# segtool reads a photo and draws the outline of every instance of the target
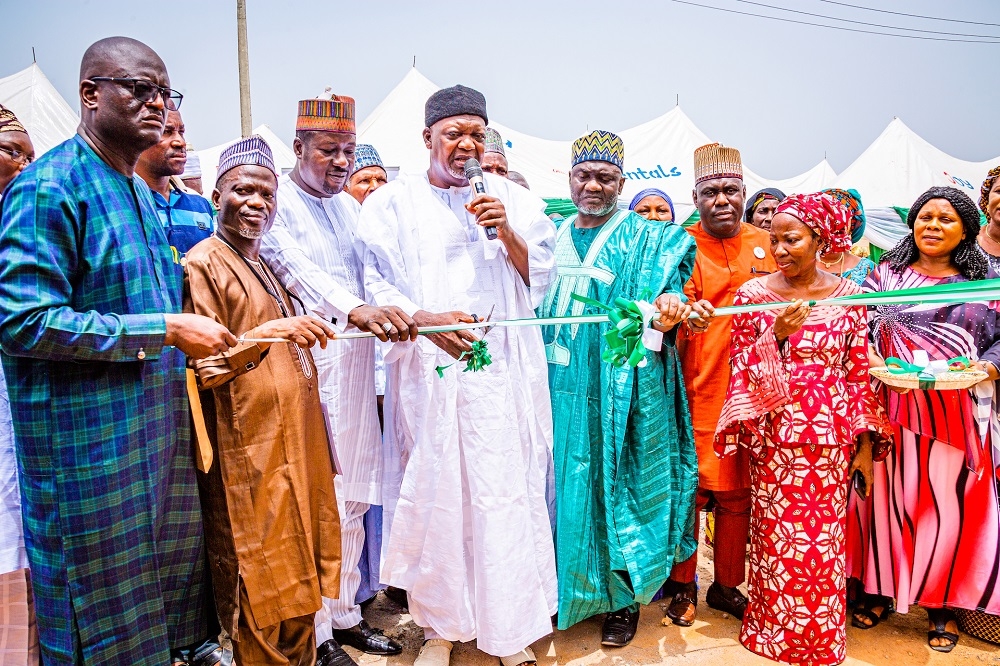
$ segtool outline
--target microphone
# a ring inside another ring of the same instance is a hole
[[[483,171],[478,160],[474,158],[470,158],[465,163],[464,169],[465,175],[477,195],[486,194]],[[485,227],[485,232],[488,239],[492,240],[497,238],[497,231],[495,227]]]

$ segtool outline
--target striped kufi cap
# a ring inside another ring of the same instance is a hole
[[[271,149],[265,140],[258,135],[254,135],[240,140],[225,149],[220,156],[217,174],[217,183],[226,172],[239,166],[250,165],[265,167],[277,176]]]

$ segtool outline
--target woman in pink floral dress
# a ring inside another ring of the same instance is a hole
[[[735,304],[793,302],[787,309],[734,316],[731,350],[732,376],[716,437],[717,452],[731,455],[740,445],[750,452],[753,502],[751,510],[749,600],[739,640],[749,650],[772,659],[794,664],[838,664],[846,658],[845,528],[849,482],[856,470],[869,487],[872,480],[872,460],[887,455],[891,431],[868,381],[867,324],[865,307],[809,307],[807,301],[858,293],[858,285],[817,269],[817,253],[840,251],[844,237],[831,231],[845,227],[847,211],[828,195],[794,195],[779,204],[771,226],[771,251],[780,272],[746,282],[736,294]]]

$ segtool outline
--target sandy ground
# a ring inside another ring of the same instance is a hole
[[[592,618],[565,631],[558,631],[532,645],[540,666],[613,664],[618,665],[671,663],[728,666],[762,665],[775,663],[746,651],[738,642],[740,624],[737,619],[710,609],[704,601],[704,593],[711,579],[711,549],[702,545],[699,578],[702,582],[698,619],[692,627],[682,628],[669,623],[662,625],[665,607],[658,602],[642,608],[639,630],[631,644],[624,648],[603,648],[600,644],[601,617]],[[896,613],[873,630],[865,631],[848,626],[847,665],[908,666],[974,664],[1000,664],[1000,647],[962,634],[958,645],[949,655],[932,652],[926,643],[927,620],[924,610],[914,607],[906,614]],[[360,665],[408,666],[414,662],[423,638],[421,630],[389,600],[380,595],[364,614],[369,623],[380,628],[404,646],[404,652],[399,656],[387,658],[363,654],[351,648],[346,648]],[[454,646],[451,666],[498,666],[499,660],[477,650],[474,642]]]

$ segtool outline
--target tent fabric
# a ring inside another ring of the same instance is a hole
[[[837,177],[834,186],[843,189],[854,188],[860,192],[866,211],[871,207],[909,206],[921,194],[931,186],[951,186],[965,191],[974,201],[978,201],[978,190],[989,169],[1000,163],[1000,157],[982,162],[971,162],[956,158],[935,147],[911,130],[902,120],[895,118],[865,151]]]
[[[37,157],[76,134],[79,123],[79,116],[61,95],[56,90],[37,64],[33,64],[27,68],[9,76],[0,79],[0,103],[12,110],[28,131]]]

